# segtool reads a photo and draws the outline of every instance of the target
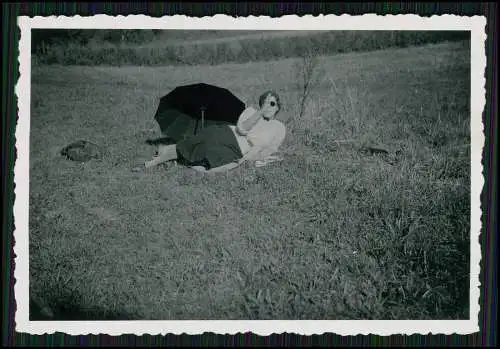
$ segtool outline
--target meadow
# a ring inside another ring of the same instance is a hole
[[[233,63],[248,63],[257,61],[270,61],[296,57],[310,51],[317,55],[329,55],[350,52],[362,52],[395,47],[404,47],[448,41],[460,41],[469,39],[469,33],[460,31],[324,31],[285,31],[281,30],[271,31],[242,31],[226,30],[210,31],[200,30],[196,31],[172,30],[60,30],[34,30],[32,35],[33,59],[41,64],[128,66],[132,65],[149,66],[182,65],[197,65]]]
[[[33,65],[31,80],[30,193],[30,298],[53,309],[57,319],[126,319],[468,319],[469,313],[470,175],[470,41],[458,41],[410,47],[319,56],[307,102],[301,112],[302,85],[299,75],[304,62],[297,58],[213,65],[171,66],[97,66]],[[279,153],[285,160],[258,168],[249,162],[227,173],[206,174],[169,163],[139,174],[130,169],[153,155],[154,149],[143,141],[160,135],[154,117],[159,98],[178,85],[201,81],[226,87],[251,105],[265,89],[275,89],[281,96],[284,107],[278,118],[287,125],[287,137]],[[105,149],[102,159],[77,164],[59,155],[61,148],[78,139],[89,139]]]

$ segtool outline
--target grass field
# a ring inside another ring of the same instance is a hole
[[[281,30],[272,31],[266,30],[259,31],[257,30],[243,30],[239,31],[229,30],[218,30],[206,33],[205,29],[196,32],[190,31],[178,31],[179,33],[172,31],[166,31],[166,34],[157,36],[159,37],[155,40],[138,46],[134,44],[133,48],[144,47],[155,47],[169,45],[211,45],[219,43],[225,43],[229,41],[238,41],[250,39],[257,40],[265,40],[270,38],[283,38],[308,36],[320,33],[322,31],[303,31]],[[189,32],[192,36],[188,36]]]
[[[58,318],[107,319],[117,318],[144,319],[466,319],[469,311],[470,113],[470,49],[466,41],[408,48],[320,57],[318,79],[303,117],[298,117],[300,88],[297,84],[296,59],[212,66],[169,67],[33,66],[30,153],[30,298],[53,308]],[[155,151],[143,141],[160,135],[153,117],[159,98],[178,85],[201,81],[224,86],[251,104],[269,87],[278,91],[285,106],[279,117],[289,128],[281,153],[285,160],[258,169],[249,163],[227,173],[205,174],[171,164],[143,173],[130,172],[133,166],[151,157]],[[105,148],[103,159],[82,163],[70,162],[59,155],[60,149],[76,139],[89,139]],[[370,145],[388,150],[384,156],[361,151]]]
[[[469,32],[447,31],[356,31],[349,30],[319,31],[296,30],[292,31],[261,31],[249,30],[245,31],[223,30],[216,31],[204,30],[167,30],[156,33],[150,30],[85,30],[69,31],[58,29],[51,30],[39,29],[32,32],[32,61],[36,64],[110,66],[162,66],[171,65],[192,66],[201,65],[216,65],[228,63],[246,63],[258,61],[273,61],[300,56],[312,50],[321,55],[331,55],[350,52],[364,52],[396,47],[406,47],[450,41],[462,41],[470,38]]]

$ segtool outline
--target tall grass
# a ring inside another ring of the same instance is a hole
[[[346,298],[345,308],[368,318],[381,318],[383,313],[394,318],[429,318],[435,313],[461,309],[452,318],[467,317],[468,286],[470,194],[469,181],[469,88],[463,84],[461,89],[452,88],[450,73],[445,71],[425,80],[426,88],[413,96],[409,91],[422,80],[412,73],[400,73],[392,77],[386,77],[384,95],[392,94],[397,102],[392,113],[385,109],[392,104],[386,100],[384,106],[373,85],[369,88],[362,85],[341,85],[326,77],[321,87],[328,90],[328,98],[322,100],[320,91],[312,95],[305,115],[296,116],[293,128],[303,130],[294,134],[298,141],[312,149],[313,154],[333,154],[328,156],[339,161],[333,170],[328,160],[315,160],[314,165],[294,174],[312,185],[306,189],[308,196],[301,203],[305,211],[312,213],[310,218],[319,233],[318,240],[334,245],[345,244],[352,247],[360,261],[354,262],[349,272],[358,277],[352,284],[358,295]],[[389,156],[367,156],[360,152],[365,145],[380,145],[389,151]],[[406,83],[407,96],[397,90],[397,86],[388,88],[396,76]],[[452,67],[451,72],[466,79],[460,67]],[[436,84],[440,79],[445,87],[440,87]],[[327,172],[336,179],[327,178]],[[359,285],[360,279],[367,284]]]
[[[297,74],[287,75],[302,59],[236,66],[162,67],[149,68],[41,67],[33,68],[33,99],[30,169],[30,293],[52,307],[83,308],[89,318],[172,319],[465,319],[469,312],[470,174],[470,87],[469,52],[462,44],[444,45],[317,58],[313,76],[318,76],[314,84],[307,84],[306,107],[300,114],[304,85],[297,84]],[[133,162],[152,153],[143,140],[155,129],[153,97],[188,76],[192,80],[208,78],[244,94],[261,90],[265,83],[254,76],[280,82],[285,112],[290,114],[285,143],[281,149],[284,162],[262,168],[246,165],[213,177],[180,167],[159,168],[148,174],[130,173]],[[54,151],[78,135],[99,138],[108,151],[103,161],[78,164],[61,159]],[[388,150],[386,155],[368,155],[361,150],[374,144]],[[249,82],[242,88],[241,79]]]
[[[317,55],[325,55],[337,53],[368,51],[393,47],[403,47],[447,41],[463,40],[468,38],[467,32],[429,32],[407,31],[328,31],[314,35],[290,37],[275,37],[271,34],[266,39],[229,39],[223,42],[200,44],[190,44],[188,39],[184,45],[170,45],[168,40],[155,39],[154,34],[142,35],[136,33],[127,36],[120,31],[107,30],[93,33],[91,37],[74,34],[65,39],[40,41],[32,49],[38,63],[45,64],[84,65],[178,65],[219,64],[231,62],[240,63],[262,60],[270,60],[300,56],[314,48]],[[124,37],[121,41],[113,36]],[[139,43],[150,43],[145,46]],[[134,39],[125,39],[129,36]]]

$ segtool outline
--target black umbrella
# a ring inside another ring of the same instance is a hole
[[[228,124],[229,125],[236,125],[239,117],[245,108],[245,104],[227,89],[203,83],[180,86],[161,98],[155,117],[160,127],[162,133],[176,142],[191,136],[195,134],[203,128],[212,125]]]

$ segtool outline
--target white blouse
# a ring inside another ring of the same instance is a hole
[[[230,126],[237,140],[243,155],[247,154],[253,147],[258,147],[262,149],[267,148],[272,148],[268,150],[277,151],[285,136],[285,125],[279,121],[274,119],[268,121],[262,118],[261,118],[247,134],[246,136],[243,136],[238,133],[236,129],[238,125],[239,125],[250,117],[257,111],[252,107],[248,107],[241,115],[236,126]]]

